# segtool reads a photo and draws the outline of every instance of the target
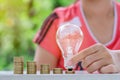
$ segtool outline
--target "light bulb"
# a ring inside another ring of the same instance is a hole
[[[68,62],[71,58],[71,57],[77,53],[78,53],[80,47],[83,40],[83,34],[79,26],[74,25],[69,23],[65,23],[67,24],[64,24],[60,26],[59,27],[56,34],[56,41],[62,53],[62,54],[64,61],[64,67],[67,69],[72,68],[72,70],[75,66],[74,65],[70,66],[69,67]]]

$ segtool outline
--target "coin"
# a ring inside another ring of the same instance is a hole
[[[63,73],[63,69],[61,68],[53,68],[53,74],[62,74]]]
[[[50,65],[48,64],[44,64],[40,65],[40,74],[50,74]]]
[[[24,60],[22,56],[20,57],[14,57],[14,62],[23,62]]]
[[[68,69],[64,72],[67,74],[75,74],[75,71],[71,68],[69,69]]]
[[[23,57],[14,57],[14,62],[13,60],[14,64],[14,74],[23,74],[24,63],[23,62]]]
[[[15,62],[14,65],[14,74],[23,74],[23,62]]]
[[[36,74],[36,62],[27,62],[27,74]]]

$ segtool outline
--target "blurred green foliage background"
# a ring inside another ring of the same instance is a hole
[[[26,64],[26,61],[32,61],[34,57],[35,49],[35,45],[32,41],[34,37],[34,36],[38,30],[39,30],[41,25],[47,16],[51,13],[53,9],[59,6],[66,6],[72,3],[75,0],[68,0],[70,1],[64,0],[0,0],[0,70],[9,70],[13,69],[13,57],[16,56],[24,56],[24,61]],[[26,65],[25,66],[26,68]]]
[[[34,57],[35,49],[35,44],[33,44],[32,39],[33,41],[34,36],[39,29],[46,17],[51,13],[54,8],[61,6],[66,6],[70,4],[76,0],[73,0],[38,0],[0,0],[0,70],[12,70],[13,68],[13,57],[16,56],[24,56],[24,60],[25,64],[27,61],[32,61]],[[25,66],[26,68],[26,65]]]

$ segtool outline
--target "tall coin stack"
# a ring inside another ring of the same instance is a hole
[[[36,70],[37,72],[36,67],[36,62],[27,62],[27,74],[36,74]]]
[[[40,74],[50,74],[50,65],[48,64],[44,64],[40,65]]]
[[[14,74],[23,74],[23,68],[24,66],[23,57],[14,57]]]

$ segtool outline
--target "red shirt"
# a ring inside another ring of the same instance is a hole
[[[61,52],[56,42],[56,32],[59,26],[64,23],[69,22],[76,25],[80,26],[82,31],[83,31],[84,37],[83,42],[80,48],[80,50],[84,49],[96,43],[98,43],[98,41],[91,32],[85,18],[84,13],[82,9],[82,7],[80,3],[80,1],[78,1],[78,2],[68,7],[64,8],[57,8],[53,13],[53,14],[48,17],[44,23],[42,27],[41,31],[38,32],[34,39],[34,42],[38,44],[46,50],[52,54],[57,58],[59,59],[59,61],[57,67],[63,68],[64,70],[64,64],[63,66],[64,62],[62,55],[61,57]],[[104,44],[106,47],[112,50],[116,50],[120,49],[120,22],[119,24],[120,20],[120,6],[119,4],[114,2],[114,11],[115,15],[114,22],[114,31],[113,36],[111,41],[106,44]]]

